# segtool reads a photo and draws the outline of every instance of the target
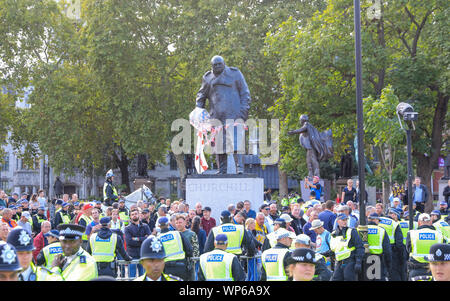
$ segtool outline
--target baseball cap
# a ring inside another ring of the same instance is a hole
[[[309,246],[311,242],[311,240],[309,236],[305,234],[299,234],[295,239],[295,243],[299,243],[302,244],[307,245]]]
[[[421,215],[420,213],[418,220],[421,221],[428,222],[426,221],[431,221],[431,219],[430,215],[426,213],[422,213]]]
[[[53,229],[43,235],[46,237],[51,236],[57,238],[59,238],[59,231],[55,229]]]
[[[22,213],[22,216],[27,217],[25,218],[30,219],[31,216],[29,212],[26,211]]]
[[[231,215],[231,213],[227,210],[225,210],[221,212],[221,217],[230,217]]]
[[[88,203],[83,206],[82,210],[87,210],[94,207],[92,205],[91,203]]]
[[[212,211],[210,207],[203,207],[205,208],[201,211],[207,211],[211,212]]]

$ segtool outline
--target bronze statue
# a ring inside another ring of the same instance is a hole
[[[288,131],[288,135],[296,134],[300,134],[299,139],[301,146],[305,148],[307,152],[306,157],[306,161],[308,169],[308,176],[311,180],[315,176],[320,177],[319,161],[323,161],[327,160],[333,156],[332,143],[332,135],[331,130],[319,133],[317,129],[308,122],[309,119],[307,115],[301,115],[300,118],[301,128],[293,131]]]
[[[247,119],[251,101],[249,89],[243,75],[238,68],[226,66],[224,60],[221,56],[214,56],[211,61],[212,66],[212,70],[205,73],[202,79],[202,84],[196,98],[196,107],[205,108],[206,99],[209,99],[210,107],[210,118],[219,120],[224,125],[222,132],[223,141],[222,148],[217,147],[213,150],[217,155],[217,159],[219,167],[219,174],[227,174],[227,161],[226,144],[233,141],[226,141],[226,131],[233,130],[235,134],[234,137],[234,159],[238,173],[243,173],[243,155],[235,153],[238,149],[237,140],[237,134],[241,134],[244,131],[243,126],[231,126],[225,129],[226,120],[230,119],[234,120],[241,119],[245,122]]]

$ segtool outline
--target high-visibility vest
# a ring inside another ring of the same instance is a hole
[[[443,215],[442,213],[441,216],[440,220],[445,221],[448,215],[448,214]]]
[[[433,224],[433,225],[437,231],[438,231],[447,239],[449,239],[450,237],[450,226],[447,222],[439,220],[438,221]]]
[[[405,221],[400,221],[399,224],[401,231],[403,235],[403,244],[406,245],[406,242],[407,234],[409,230],[409,223]]]
[[[103,189],[104,201],[106,201],[108,199],[106,191],[107,186],[110,185],[111,185],[113,193],[113,195],[118,197],[118,195],[116,187],[105,181]]]
[[[59,273],[55,273],[48,269],[43,267],[35,266],[33,262],[31,262],[30,265],[32,272],[35,276],[34,279],[28,279],[28,281],[61,281],[63,280],[61,276]]]
[[[89,217],[84,214],[82,216],[81,214],[80,220],[84,220],[86,223],[86,227],[93,221],[92,217]],[[82,236],[82,240],[85,241],[89,240],[88,239],[88,236],[85,232]]]
[[[61,214],[62,224],[69,224],[71,221],[70,217],[68,213],[62,210],[60,211],[59,212],[60,216]]]
[[[386,232],[384,228],[374,225],[368,225],[368,236],[369,252],[372,254],[382,254],[383,252],[383,246],[382,246],[385,233]]]
[[[233,260],[236,255],[220,250],[215,250],[205,253],[200,256],[200,266],[206,281],[234,281],[232,273],[232,264]]]
[[[128,211],[120,211],[120,208],[119,211],[119,215],[120,221],[121,219],[124,223],[126,227],[129,223],[130,217],[129,218],[129,213],[126,212]]]
[[[182,241],[181,235],[179,231],[168,231],[170,232],[160,233],[158,236],[163,244],[164,250],[166,254],[165,262],[185,259],[185,254]]]
[[[331,249],[335,254],[336,261],[341,261],[350,257],[351,256],[351,252],[356,249],[354,246],[348,249],[348,245],[351,238],[352,228],[348,228],[345,237],[341,235],[334,237],[332,236],[330,240],[330,247]]]
[[[179,279],[174,277],[175,276],[169,275],[162,273],[161,276],[163,278],[167,281],[179,281]],[[146,281],[146,276],[147,278],[146,272],[145,274],[139,277],[138,277],[132,281]]]
[[[398,223],[393,220],[389,218],[383,217],[381,217],[378,226],[382,227],[385,229],[390,241],[390,244],[394,244],[395,242],[395,230],[398,225]]]
[[[115,252],[117,243],[117,234],[113,233],[110,237],[106,239],[102,239],[102,238],[98,236],[98,233],[93,233],[90,238],[90,246],[92,251],[92,255],[96,262],[113,262],[116,256]]]
[[[290,250],[286,248],[272,248],[267,250],[262,253],[261,258],[262,266],[266,272],[266,276],[267,281],[287,281],[288,277],[286,274],[283,258],[284,259],[286,253]]]
[[[227,252],[238,255],[242,253],[241,245],[243,240],[244,234],[245,229],[243,225],[236,225],[228,223],[227,224],[223,224],[219,226],[214,227],[212,230],[215,238],[220,234],[226,234],[228,241],[228,245],[226,251]]]
[[[281,201],[281,206],[286,207],[284,206],[289,206],[289,199],[287,198],[283,198]]]
[[[47,268],[51,268],[52,263],[55,257],[58,255],[63,253],[62,248],[60,242],[54,242],[44,247],[42,251],[45,259],[45,265],[43,265]]]
[[[77,253],[76,256],[62,272],[59,267],[52,268],[52,272],[57,272],[61,274],[63,280],[68,281],[88,281],[97,278],[98,276],[97,264],[94,258],[83,249]]]
[[[326,257],[321,254],[317,252],[315,254],[315,261],[318,262],[323,258],[325,262],[325,264],[327,264],[327,260]],[[318,271],[319,270],[315,269],[315,273],[313,277],[313,280],[316,281],[319,276]]]
[[[424,258],[427,254],[428,256],[431,246],[437,243],[443,243],[443,238],[442,234],[438,231],[427,228],[417,230],[410,230],[411,246],[411,252],[410,256],[419,262],[424,263],[428,263]]]

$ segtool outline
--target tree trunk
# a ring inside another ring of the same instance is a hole
[[[391,184],[387,181],[383,181],[382,184],[382,191],[383,195],[382,196],[383,200],[384,208],[388,208],[390,207],[390,203],[389,198],[391,190],[390,185]]]
[[[280,200],[288,195],[288,180],[287,173],[284,171],[278,166],[279,178],[279,196]]]
[[[126,185],[126,187],[127,193],[131,193],[129,175],[128,166],[129,168],[129,161],[126,155],[124,150],[120,147],[120,158],[115,152],[115,160],[117,165],[121,172],[121,183]]]

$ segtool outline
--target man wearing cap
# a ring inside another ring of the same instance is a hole
[[[274,231],[268,234],[263,244],[262,251],[268,250],[269,249],[273,247],[277,244],[277,241],[276,236],[277,236],[276,232],[280,229],[286,229],[286,224],[285,220],[281,218],[277,218],[274,222]]]
[[[164,273],[166,253],[162,243],[160,239],[152,235],[151,235],[145,239],[140,250],[140,262],[144,269],[145,269],[145,273],[141,276],[133,280],[135,281],[181,281],[182,279],[173,275]]]
[[[17,224],[21,227],[25,229],[29,232],[32,233],[32,227],[30,223],[31,219],[31,216],[29,212],[25,211],[26,212],[23,212],[20,219]]]
[[[293,281],[309,281],[313,280],[316,273],[315,271],[317,263],[316,256],[315,252],[308,248],[298,248],[293,251],[288,259],[289,269],[289,275],[291,276]]]
[[[11,245],[3,241],[0,241],[0,281],[19,281],[18,277],[22,269],[22,268],[19,262],[15,248]]]
[[[32,261],[33,257],[32,251],[34,250],[33,239],[30,232],[20,227],[16,227],[16,228],[12,230],[8,236],[7,243],[13,246],[16,250],[18,259],[21,266],[22,270],[19,276],[19,280],[24,281],[45,281],[62,280],[60,276],[51,272],[51,271],[45,268],[35,266]]]
[[[48,245],[43,248],[39,253],[36,258],[36,262],[38,266],[43,266],[51,270],[51,266],[54,259],[58,254],[62,254],[62,250],[61,245],[59,241],[59,230],[54,229],[44,234],[48,241]]]
[[[100,221],[101,229],[97,232],[92,234],[90,237],[89,243],[87,247],[87,252],[93,256],[97,264],[98,275],[103,276],[108,276],[117,277],[115,262],[116,255],[120,254],[124,260],[131,261],[132,259],[125,250],[122,238],[118,235],[110,230],[110,217],[103,217]]]
[[[435,210],[431,212],[431,218],[433,225],[437,231],[439,231],[447,240],[448,242],[450,239],[450,225],[446,222],[441,219],[441,215],[439,210]]]
[[[69,281],[88,281],[98,277],[97,265],[95,259],[86,251],[81,247],[82,243],[82,237],[85,231],[84,226],[73,224],[60,224],[58,227],[60,237],[59,237],[63,253],[56,256],[52,264],[52,272],[59,272],[64,280]]]
[[[126,227],[128,225],[130,221],[130,217],[128,208],[125,205],[125,201],[122,197],[119,201],[119,208],[118,206],[119,212],[119,217],[125,224]]]
[[[244,270],[241,265],[237,256],[226,251],[228,242],[227,235],[225,234],[219,234],[215,237],[215,241],[214,243],[215,249],[200,256],[200,273],[198,273],[198,281],[244,281],[246,277]]]
[[[63,203],[62,205],[62,209],[56,212],[55,215],[54,221],[54,225],[55,229],[59,224],[67,224],[71,222],[71,218],[69,213],[68,211],[70,204],[71,203]]]
[[[201,217],[201,221],[200,225],[206,233],[207,237],[209,234],[210,230],[216,226],[216,220],[212,217],[211,216],[211,208],[207,206],[203,208],[203,216]]]
[[[403,234],[400,226],[397,220],[399,219],[398,212],[396,208],[390,208],[388,211],[388,216],[381,216],[378,213],[379,219],[378,226],[384,228],[389,239],[391,247],[392,253],[392,262],[391,269],[389,272],[389,279],[392,281],[400,281],[405,278],[404,271],[404,263],[407,258],[406,253],[404,247],[403,238]]]
[[[263,268],[262,271],[260,281],[288,281],[288,276],[286,270],[288,266],[288,259],[290,256],[290,248],[295,237],[294,232],[288,231],[284,228],[280,228],[275,232],[277,242],[275,246],[269,249],[264,251],[261,256],[261,260]]]
[[[164,270],[166,273],[170,273],[179,277],[184,280],[188,280],[190,275],[189,276],[188,258],[193,257],[193,248],[190,242],[178,231],[169,229],[169,221],[167,217],[161,217],[158,221],[161,230],[157,237],[161,240],[166,254],[165,260],[165,266]]]
[[[376,213],[371,213],[367,219],[368,223],[368,238],[369,252],[370,254],[378,256],[380,260],[380,274],[381,278],[372,280],[387,280],[388,278],[394,281],[405,280],[401,278],[401,270],[397,271],[393,271],[397,274],[395,278],[389,277],[388,273],[392,273],[392,254],[390,242],[387,234],[386,233],[385,229],[379,226],[379,222],[380,216]]]
[[[409,279],[417,276],[430,275],[427,262],[425,258],[426,255],[430,254],[430,249],[433,244],[444,242],[444,238],[440,232],[436,230],[432,224],[431,217],[425,213],[419,215],[417,230],[409,230],[406,241],[406,249],[410,256],[408,263]]]
[[[413,281],[450,281],[450,244],[434,244],[430,249],[430,254],[424,258],[429,262],[429,268],[431,271],[432,276],[418,276],[411,279]]]
[[[230,253],[234,254],[238,256],[243,253],[243,247],[247,251],[247,256],[251,257],[256,253],[256,248],[251,233],[247,232],[247,231],[243,225],[236,225],[231,223],[231,215],[228,210],[224,210],[221,214],[221,225],[214,227],[210,232],[208,236],[205,244],[205,248],[204,252],[208,252],[214,250],[214,238],[219,234],[226,234],[228,239],[228,243],[226,251]]]
[[[331,234],[323,227],[324,223],[321,220],[317,219],[312,222],[311,227],[310,229],[316,233],[316,239],[315,252],[325,256],[326,257],[330,257],[331,255],[330,243],[331,239]]]
[[[32,226],[32,232],[36,234],[40,233],[41,232],[41,228],[42,222],[47,221],[47,218],[44,214],[45,210],[45,207],[39,207],[37,213],[38,214],[33,215],[32,218],[31,222]]]
[[[331,233],[331,237],[330,246],[335,255],[336,266],[332,278],[333,281],[355,281],[357,276],[362,270],[362,261],[365,251],[362,241],[356,229],[350,228],[348,226],[348,216],[342,212],[336,218],[338,226],[336,230]]]
[[[315,252],[315,260],[316,264],[314,276],[313,280],[318,281],[328,281],[331,279],[332,273],[327,267],[327,262],[325,256],[324,256],[317,252]],[[311,240],[309,236],[305,234],[300,234],[295,238],[293,242],[295,246],[294,250],[295,249],[302,248],[312,249]]]
[[[439,211],[441,215],[441,220],[446,221],[448,224],[449,222],[449,220],[448,215],[449,217],[448,205],[446,201],[440,201],[439,206]]]
[[[103,188],[103,199],[104,201],[107,206],[111,206],[113,202],[114,202],[118,201],[119,197],[117,190],[114,184],[113,183],[114,179],[114,175],[112,170],[110,169],[106,174],[106,179]]]

